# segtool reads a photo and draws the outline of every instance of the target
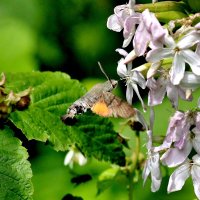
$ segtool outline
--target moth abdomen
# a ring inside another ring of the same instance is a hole
[[[78,100],[67,109],[67,113],[61,117],[64,122],[67,118],[74,118],[77,114],[81,114],[85,112],[86,112],[89,107],[88,106],[85,102],[80,99],[81,100]]]

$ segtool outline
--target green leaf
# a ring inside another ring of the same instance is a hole
[[[30,167],[31,167],[30,163],[27,161],[28,155],[28,154],[25,148],[21,146],[21,141],[13,136],[13,132],[7,127],[5,129],[1,130],[0,131],[0,182],[1,180],[0,189],[0,199],[4,200],[27,200],[32,199],[33,189],[32,183],[31,182],[32,172]]]
[[[75,131],[72,135],[74,141],[81,150],[88,156],[92,155],[93,156],[99,160],[111,161],[109,162],[114,163],[115,163],[121,166],[125,166],[125,155],[123,151],[123,147],[121,143],[119,142],[118,137],[118,133],[113,130],[113,125],[108,119],[100,117],[96,115],[89,112],[88,113],[77,117],[78,121],[73,128],[74,129],[76,128],[80,131]]]
[[[110,168],[104,171],[99,175],[97,185],[97,195],[98,195],[104,191],[105,190],[109,188],[115,180],[116,176],[120,173],[120,168],[118,167],[112,167],[114,168]]]
[[[14,123],[16,127],[22,130],[22,131],[29,140],[33,139],[45,142],[47,141],[52,144],[55,150],[66,151],[71,143],[69,135],[71,134],[71,128],[64,125],[60,119],[60,116],[64,114],[68,105],[70,104],[83,94],[85,90],[78,82],[79,81],[71,80],[67,74],[56,72],[58,73],[46,72],[42,73],[38,72],[31,73],[7,74],[7,81],[6,88],[18,92],[32,86],[31,99],[31,103],[28,109],[24,111],[16,111],[12,113],[9,118]]]
[[[29,140],[33,139],[45,142],[49,142],[55,150],[59,150],[63,151],[68,150],[70,145],[75,145],[88,157],[92,156],[99,160],[104,160],[121,165],[125,165],[125,156],[122,145],[118,139],[118,134],[113,129],[113,125],[108,119],[89,113],[77,116],[77,123],[73,126],[67,126],[61,121],[60,117],[66,113],[66,109],[76,100],[85,93],[85,90],[79,82],[71,79],[67,74],[57,72],[55,73],[49,72],[32,72],[34,73],[6,74],[7,79],[6,90],[13,90],[17,92],[21,91],[31,86],[32,87],[31,98],[31,103],[27,110],[12,112],[9,118],[17,128],[21,129],[21,130]]]

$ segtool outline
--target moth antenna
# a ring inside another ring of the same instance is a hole
[[[108,80],[111,82],[111,80],[105,72],[100,62],[98,61],[98,65],[99,65],[100,69],[107,79]],[[111,84],[112,84],[112,83]]]

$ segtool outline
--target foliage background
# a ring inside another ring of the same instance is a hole
[[[120,57],[114,50],[122,46],[122,34],[118,34],[107,29],[106,24],[107,17],[113,13],[113,8],[117,5],[126,3],[126,1],[118,0],[113,1],[101,0],[41,0],[0,0],[0,71],[11,72],[25,72],[37,70],[44,71],[62,71],[67,73],[73,78],[81,80],[87,88],[91,87],[95,83],[105,79],[98,67],[97,61],[101,62],[109,76],[113,78],[118,78],[116,74],[116,64]],[[120,179],[118,183],[114,183],[109,190],[97,197],[96,181],[99,173],[110,166],[108,163],[101,163],[95,160],[91,160],[85,167],[75,167],[76,174],[90,173],[93,178],[90,182],[76,186],[70,183],[70,180],[75,174],[63,165],[65,153],[52,151],[52,148],[41,143],[32,141],[26,141],[24,138],[23,145],[27,147],[29,151],[31,165],[33,170],[34,200],[42,200],[51,199],[60,200],[65,194],[70,193],[78,196],[82,196],[85,200],[97,199],[101,200],[114,198],[120,200],[127,198],[126,179]],[[167,178],[163,182],[162,187],[158,193],[151,194],[149,182],[143,189],[141,180],[135,187],[134,193],[135,199],[145,200],[159,198],[160,199],[171,200],[180,198],[185,199],[194,199],[193,188],[189,180],[180,193],[171,194],[166,196]],[[157,121],[162,117],[162,123],[156,123],[155,132],[165,131],[167,127],[168,118],[173,112],[168,101],[156,109],[157,115]],[[192,104],[182,103],[182,108],[192,107]],[[119,121],[115,120],[115,129],[119,130]],[[128,129],[122,133],[130,136],[132,132]],[[119,94],[123,96],[123,92],[118,91]],[[141,139],[145,143],[145,136]],[[144,3],[144,0],[136,3]],[[134,143],[131,143],[131,147],[134,147]],[[145,152],[144,145],[142,150]],[[198,96],[197,92],[195,102]]]

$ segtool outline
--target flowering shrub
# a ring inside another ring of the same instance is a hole
[[[148,106],[153,110],[154,106],[161,104],[166,94],[174,108],[175,115],[170,120],[167,132],[162,144],[159,146],[154,145],[153,127],[154,115],[151,115],[150,126],[147,131],[148,139],[147,145],[148,157],[145,163],[143,174],[144,183],[150,174],[152,183],[151,190],[154,192],[159,190],[161,184],[162,176],[160,169],[161,165],[169,167],[176,167],[175,171],[171,174],[167,190],[170,192],[181,190],[187,178],[191,176],[193,181],[194,191],[198,199],[200,199],[200,186],[199,169],[200,150],[199,139],[200,135],[199,116],[199,110],[200,104],[197,102],[197,107],[193,110],[179,111],[178,101],[179,97],[186,101],[191,101],[193,91],[199,87],[200,82],[200,56],[199,52],[200,40],[200,25],[199,20],[200,14],[198,13],[189,16],[181,17],[166,16],[167,21],[163,21],[159,22],[159,15],[156,8],[157,5],[161,5],[159,12],[171,3],[179,7],[179,3],[173,2],[162,2],[143,7],[143,5],[136,5],[134,0],[129,0],[128,4],[115,7],[114,14],[109,17],[107,23],[107,27],[112,30],[118,32],[123,31],[124,41],[122,47],[124,48],[131,44],[133,50],[128,53],[123,49],[116,50],[125,57],[118,62],[117,71],[120,77],[126,80],[126,85],[127,89],[126,94],[127,101],[132,105],[133,90],[135,91],[142,104],[144,111],[145,109],[144,103],[139,93],[137,85],[144,89],[146,86],[149,90],[148,97]],[[135,59],[141,56],[145,57],[146,62],[141,66],[132,68]],[[137,12],[137,8],[141,6],[141,12]]]
[[[200,87],[200,13],[195,1],[172,1],[154,2],[150,4],[136,4],[134,0],[130,0],[127,4],[116,6],[112,15],[107,19],[107,28],[117,32],[123,31],[123,38],[122,47],[115,50],[123,57],[118,61],[116,71],[120,78],[125,82],[126,90],[126,102],[110,92],[117,86],[117,81],[108,79],[104,84],[98,84],[87,92],[78,81],[71,79],[68,75],[58,72],[2,73],[0,81],[0,169],[1,178],[0,199],[32,199],[33,192],[32,177],[32,172],[26,148],[22,146],[22,142],[15,133],[19,132],[29,140],[35,140],[50,144],[54,150],[67,152],[64,161],[64,165],[68,165],[72,171],[75,165],[86,166],[91,157],[101,161],[111,162],[112,166],[98,175],[97,194],[102,192],[121,176],[125,177],[127,181],[129,200],[133,199],[133,186],[143,177],[144,184],[150,176],[151,182],[151,191],[156,193],[160,188],[164,177],[162,170],[172,168],[167,189],[168,193],[181,190],[186,181],[191,175],[195,196],[200,200],[200,100],[196,104],[197,106],[190,110],[179,110],[179,98],[185,101],[193,101],[193,92]],[[170,100],[174,113],[169,120],[168,128],[165,135],[158,136],[154,131],[154,119],[157,113],[154,111],[154,107],[162,103],[165,96]],[[130,155],[124,151],[124,147],[130,147],[129,139],[119,132],[114,130],[112,122],[106,118],[111,116],[126,118],[126,124],[135,134],[135,146]],[[147,138],[146,145],[146,156],[140,152],[140,132],[146,133]],[[133,94],[136,93],[142,107],[141,111],[132,107]],[[140,93],[141,88],[148,90],[148,101],[147,106]],[[83,199],[80,197],[75,197],[71,194],[66,194],[62,199]],[[135,60],[142,56],[144,63],[139,66],[135,66]],[[150,120],[146,121],[144,117],[146,109],[150,110]],[[82,177],[88,180],[73,179],[77,182],[83,182],[91,179],[90,175]],[[86,112],[88,109],[95,113]]]

